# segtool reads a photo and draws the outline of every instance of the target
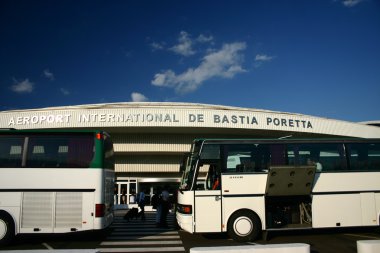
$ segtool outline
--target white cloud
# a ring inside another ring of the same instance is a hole
[[[45,69],[43,72],[44,77],[45,77],[50,80],[53,81],[55,78],[54,79],[54,75],[49,69]]]
[[[169,43],[163,42],[153,42],[149,44],[152,49],[152,51],[165,50],[171,51],[175,53],[176,54],[187,57],[191,56],[197,53],[197,50],[193,48],[196,47],[198,43],[199,44],[204,43],[208,43],[213,44],[213,40],[214,40],[213,36],[209,35],[209,36],[202,34],[200,34],[197,38],[193,39],[190,34],[185,31],[181,31],[179,34],[178,39],[178,43],[170,47],[166,45]]]
[[[184,56],[190,56],[195,54],[195,52],[193,48],[193,42],[189,36],[188,32],[182,31],[181,30],[180,35],[178,41],[179,43],[176,45],[170,48],[169,49],[169,50],[174,52],[177,54]]]
[[[131,92],[131,96],[132,102],[145,102],[149,100],[147,97],[142,94],[137,92],[133,92],[132,94]]]
[[[162,50],[166,49],[165,48],[165,43],[160,43],[154,42],[150,44],[152,48],[153,51]]]
[[[255,61],[267,62],[272,60],[274,58],[273,56],[269,56],[264,54],[257,54],[255,58]]]
[[[31,93],[33,91],[34,87],[34,83],[30,82],[29,79],[26,79],[22,81],[18,81],[15,79],[13,79],[14,83],[11,87],[11,90],[17,93]]]
[[[365,0],[343,0],[342,3],[345,7],[353,7],[360,3],[364,1]]]
[[[161,73],[155,74],[154,79],[151,83],[156,86],[167,87],[174,87],[176,82],[176,75],[172,70],[168,70],[163,73]]]
[[[203,82],[215,77],[228,78],[233,78],[237,73],[247,72],[242,66],[243,58],[243,54],[240,52],[246,49],[246,43],[242,42],[235,42],[237,43],[226,44],[218,51],[212,52],[205,56],[199,66],[195,68],[190,68],[178,75],[172,70],[167,70],[161,73],[155,74],[154,78],[151,82],[151,84],[156,86],[174,88],[176,92],[182,94],[194,91],[203,84]]]
[[[273,56],[269,56],[265,54],[257,54],[254,61],[254,67],[256,68],[260,67],[263,63],[272,61],[275,57]]]
[[[70,95],[70,91],[68,91],[68,90],[64,88],[60,88],[60,92],[64,95],[66,95],[64,96]]]
[[[202,34],[200,34],[197,39],[198,42],[203,43],[214,41],[212,40],[214,39],[212,35],[208,36],[208,37]]]

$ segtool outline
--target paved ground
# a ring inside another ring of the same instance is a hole
[[[127,221],[121,216],[126,212],[119,211],[114,222],[111,227],[111,231],[104,240],[100,244],[98,248],[100,252],[173,252],[186,252],[178,231],[176,228],[174,218],[174,214],[169,214],[168,219],[169,228],[157,228],[155,220],[155,213],[151,212],[146,212],[146,218],[143,222],[140,218]]]
[[[169,228],[157,228],[155,224],[155,212],[147,212],[147,217],[145,221],[137,220],[133,220],[128,222],[122,218],[126,210],[117,210],[115,221],[111,227],[105,231],[94,233],[86,232],[67,234],[45,235],[26,235],[18,236],[12,245],[0,249],[1,250],[61,249],[97,249],[102,252],[189,252],[190,248],[195,247],[207,247],[224,246],[247,245],[246,243],[238,243],[230,239],[224,234],[195,235],[182,231],[176,229],[174,218],[174,214],[170,214],[168,218]],[[269,234],[269,240],[265,241],[261,239],[250,244],[304,243],[310,244],[312,253],[356,253],[356,240],[380,240],[380,229],[369,228],[350,229],[332,229],[297,231],[290,231],[274,232]]]

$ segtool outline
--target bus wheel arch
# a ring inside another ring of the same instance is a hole
[[[235,211],[230,217],[227,224],[227,232],[230,237],[235,240],[241,242],[247,242],[252,241],[258,238],[261,233],[262,229],[262,225],[261,221],[259,217],[256,213],[251,210],[247,209],[240,209],[242,210]]]
[[[7,212],[0,210],[0,245],[6,245],[10,243],[14,237],[15,235],[15,223],[11,215],[10,216]]]

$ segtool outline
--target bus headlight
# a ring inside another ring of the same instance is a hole
[[[190,205],[185,205],[177,204],[177,212],[184,214],[192,214],[192,206]]]

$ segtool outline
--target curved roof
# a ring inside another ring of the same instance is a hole
[[[175,108],[196,109],[212,109],[227,110],[248,111],[271,112],[275,112],[277,111],[264,110],[260,109],[248,108],[237,107],[220,105],[207,104],[197,103],[173,102],[119,102],[117,103],[108,103],[88,104],[65,106],[52,107],[29,109],[20,109],[4,111],[2,112],[15,112],[34,111],[55,110],[78,109],[111,109],[132,107],[135,108],[148,108],[152,107],[159,108],[170,108],[177,107]],[[279,113],[286,113],[284,112],[276,112]]]
[[[41,108],[35,109],[4,111],[0,113],[0,128],[34,129],[39,128],[96,128],[117,129],[134,128],[136,132],[140,129],[165,129],[169,132],[176,128],[180,128],[185,132],[194,129],[223,129],[227,131],[248,131],[252,132],[275,131],[286,133],[298,133],[323,135],[357,137],[366,138],[380,138],[380,128],[351,122],[324,118],[301,114],[257,109],[205,104],[161,102],[128,102],[124,103],[91,104]]]
[[[376,121],[371,121],[360,122],[358,123],[368,125],[375,126],[379,127],[380,125],[380,120],[374,120]]]

